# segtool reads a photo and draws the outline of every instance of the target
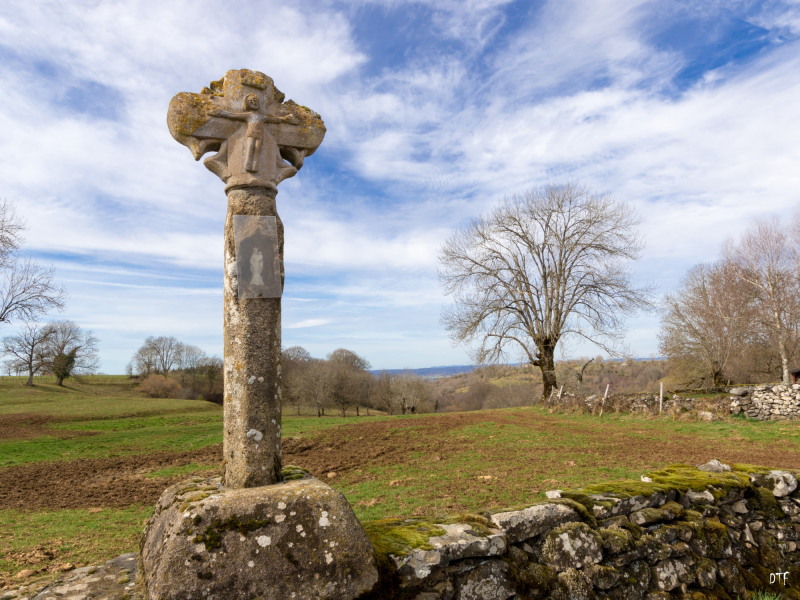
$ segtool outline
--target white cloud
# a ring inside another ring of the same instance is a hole
[[[332,322],[330,319],[315,318],[317,319],[307,319],[292,323],[284,325],[284,329],[300,329],[318,327],[326,325]]]
[[[323,147],[298,177],[282,184],[278,204],[286,229],[287,297],[285,299],[286,339],[326,354],[340,345],[363,343],[363,354],[383,367],[463,362],[463,349],[451,349],[438,322],[439,307],[447,301],[435,281],[437,251],[454,227],[483,212],[501,197],[544,183],[573,179],[636,204],[643,217],[648,246],[637,276],[655,280],[664,290],[676,282],[688,265],[715,255],[721,241],[742,229],[755,214],[787,211],[799,202],[800,46],[778,38],[797,34],[800,12],[796,3],[706,3],[711,16],[730,12],[770,29],[772,40],[783,48],[766,48],[751,63],[734,62],[707,73],[693,88],[678,92],[673,79],[690,58],[677,51],[654,48],[647,39],[653,24],[677,18],[679,10],[646,0],[551,0],[523,10],[504,0],[393,1],[379,4],[399,20],[422,7],[432,12],[426,33],[435,52],[367,55],[356,27],[370,27],[359,19],[359,8],[374,3],[321,2],[315,9],[270,2],[181,1],[154,3],[104,2],[91,4],[9,1],[0,6],[0,86],[5,90],[0,110],[3,194],[29,223],[27,248],[44,256],[65,256],[56,266],[73,293],[69,313],[99,329],[100,338],[114,344],[112,364],[127,359],[146,335],[175,334],[214,353],[221,352],[221,295],[213,291],[221,278],[222,227],[225,217],[223,184],[170,138],[164,122],[168,100],[179,91],[196,91],[231,68],[254,68],[273,76],[280,90],[321,113],[329,129]],[[69,106],[71,89],[90,81],[101,100],[100,105]],[[648,326],[639,324],[632,345],[645,344]],[[86,112],[105,108],[102,101],[115,104],[102,119]],[[141,272],[117,264],[142,264]],[[372,59],[388,66],[370,70]],[[700,6],[683,3],[688,15]]]

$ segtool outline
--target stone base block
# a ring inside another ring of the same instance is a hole
[[[295,599],[350,600],[373,588],[378,579],[373,548],[345,498],[330,487],[311,477],[269,486],[231,490],[221,488],[220,478],[205,480],[196,479],[171,486],[163,494],[143,533],[141,544],[141,569],[144,597],[148,600],[286,600]]]

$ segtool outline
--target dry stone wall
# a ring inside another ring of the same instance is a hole
[[[631,482],[616,492],[610,483],[606,491],[550,492],[551,501],[526,508],[471,518],[470,522],[435,525],[416,520],[388,524],[383,536],[392,537],[393,527],[432,532],[425,542],[408,551],[385,552],[380,586],[368,599],[429,600],[617,599],[621,600],[683,598],[743,598],[754,591],[770,591],[784,598],[800,598],[800,496],[795,473],[784,471],[738,472],[716,461],[702,468],[720,471],[713,473],[688,467],[672,468],[651,475],[649,482]],[[380,532],[374,529],[370,535],[380,548]]]
[[[730,410],[732,414],[741,414],[751,418],[762,420],[780,420],[800,418],[800,383],[791,385],[762,385],[749,388],[735,388],[731,390]]]

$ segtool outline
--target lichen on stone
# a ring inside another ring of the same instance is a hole
[[[229,531],[234,531],[244,534],[253,532],[268,526],[273,522],[269,519],[259,519],[243,520],[236,516],[233,516],[223,521],[215,520],[210,523],[201,534],[195,535],[194,542],[204,544],[207,551],[211,552],[221,548],[223,535]]]

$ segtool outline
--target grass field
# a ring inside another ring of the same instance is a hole
[[[345,494],[362,521],[393,516],[458,514],[522,505],[542,498],[547,489],[579,487],[620,478],[636,478],[647,471],[676,463],[698,464],[714,457],[730,462],[800,469],[800,422],[754,422],[736,418],[710,423],[611,414],[600,417],[578,414],[555,414],[535,407],[437,415],[350,417],[284,417],[285,463],[301,465]],[[219,471],[222,416],[220,406],[201,401],[141,398],[128,379],[113,380],[70,382],[65,389],[47,383],[29,389],[17,381],[0,380],[0,588],[18,582],[13,576],[26,568],[45,578],[68,565],[92,564],[137,549],[139,534],[161,490],[174,481],[193,474],[205,475]]]

